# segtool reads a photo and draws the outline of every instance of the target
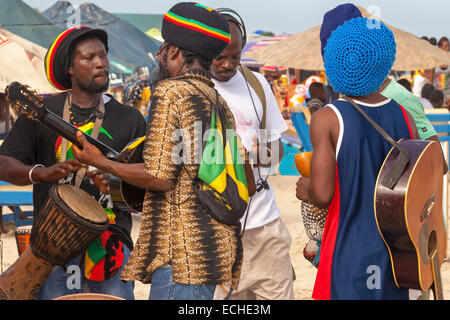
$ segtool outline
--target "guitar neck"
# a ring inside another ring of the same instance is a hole
[[[442,300],[444,299],[442,286],[440,269],[439,258],[437,249],[436,249],[431,257],[433,272],[433,291],[435,300]]]
[[[60,117],[47,109],[46,113],[40,120],[42,123],[55,131],[63,137],[74,144],[79,148],[82,149],[82,147],[78,140],[76,136],[76,132],[81,131],[77,128],[69,123],[65,121]],[[95,146],[101,151],[103,155],[109,159],[114,160],[118,160],[119,156],[119,153],[110,147],[96,139],[84,133],[86,137],[88,142]]]

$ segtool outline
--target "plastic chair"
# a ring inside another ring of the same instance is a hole
[[[305,151],[312,151],[312,145],[310,140],[309,131],[309,126],[306,121],[304,114],[299,112],[296,112],[291,114],[291,119],[294,126],[303,145],[304,152]]]
[[[426,112],[426,116],[433,126],[437,133],[439,140],[442,142],[447,141],[450,145],[450,114],[447,109],[441,109],[443,110],[437,109],[433,109],[431,113]],[[448,150],[447,154],[450,160],[450,150]]]
[[[0,214],[0,233],[5,232],[3,228],[3,221],[14,221],[16,227],[21,226],[28,225],[32,225],[33,220],[28,218],[33,217],[33,212],[31,211],[22,212],[20,208],[22,206],[33,206],[33,195],[32,191],[18,191],[2,190],[0,193],[0,208],[5,206],[13,209],[13,214]],[[0,180],[0,185],[11,185],[8,183]],[[24,215],[24,218],[21,217],[21,211]]]

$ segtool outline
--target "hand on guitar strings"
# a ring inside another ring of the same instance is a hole
[[[109,194],[110,190],[110,185],[109,187],[110,179],[110,174],[97,170],[93,170],[95,171],[88,171],[86,172],[86,176],[90,178],[93,182],[99,189],[102,194]]]
[[[80,149],[73,143],[72,150],[73,154],[77,160],[84,164],[90,165],[104,171],[104,167],[108,159],[104,156],[98,148],[88,142],[85,136],[82,132],[78,131],[76,134],[78,140],[82,146],[82,149]]]

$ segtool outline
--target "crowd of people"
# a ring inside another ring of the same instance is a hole
[[[443,108],[450,109],[450,68],[446,65],[441,65],[433,69],[423,70],[419,70],[412,72],[410,76],[406,77],[401,76],[398,82],[415,95],[417,96],[423,105],[424,109]],[[425,36],[421,38],[428,41],[432,45],[449,53],[450,49],[449,39],[444,36],[437,41],[435,37],[428,38]]]
[[[179,2],[164,15],[162,30],[163,43],[157,53],[159,79],[152,87],[147,123],[139,110],[125,105],[104,92],[108,89],[108,36],[104,30],[78,27],[64,31],[49,48],[45,61],[45,69],[50,83],[64,92],[43,100],[44,104],[53,112],[80,129],[77,135],[78,143],[68,141],[42,123],[19,116],[0,147],[0,179],[16,185],[33,185],[34,209],[35,215],[41,210],[50,188],[57,183],[76,185],[100,202],[108,216],[109,228],[80,255],[64,266],[56,266],[40,288],[36,299],[52,299],[73,293],[90,292],[108,294],[127,299],[134,299],[134,282],[151,283],[149,299],[228,299],[255,300],[294,299],[293,284],[296,274],[290,258],[291,236],[281,217],[268,176],[268,169],[281,161],[284,152],[281,136],[287,127],[268,81],[263,76],[239,65],[246,40],[245,22],[234,10],[224,8],[215,10],[193,2]],[[418,139],[438,141],[437,135],[424,113],[424,98],[436,109],[449,104],[449,67],[441,66],[433,70],[432,83],[422,85],[420,98],[414,95],[409,81],[391,79],[389,75],[395,59],[396,45],[392,32],[382,23],[380,28],[370,29],[356,5],[339,5],[324,15],[321,33],[322,53],[329,85],[317,82],[310,84],[308,106],[311,110],[310,135],[314,150],[311,162],[311,177],[300,177],[295,190],[297,198],[328,210],[320,252],[320,261],[313,293],[314,299],[402,299],[426,297],[426,293],[396,287],[388,251],[378,231],[373,211],[373,187],[382,163],[391,147],[352,107],[349,101],[356,104],[395,139]],[[234,138],[220,134],[224,145],[235,142],[240,148],[242,159],[222,167],[210,182],[199,183],[199,172],[206,150],[201,139],[213,124],[232,129]],[[138,238],[134,244],[131,238],[132,219],[129,212],[115,205],[109,193],[109,174],[145,191]],[[133,139],[145,136],[142,163],[122,163],[109,159],[80,132],[89,134],[119,152]],[[367,268],[373,265],[380,267],[380,286],[375,288],[367,287]],[[80,286],[67,286],[74,266],[81,267]],[[350,48],[368,60],[363,65],[344,58]],[[234,210],[237,197],[246,203],[245,210]],[[223,222],[218,211],[234,216],[232,222]],[[437,45],[448,52],[448,39],[442,38]],[[0,122],[6,120],[0,104]],[[336,98],[337,93],[349,99]],[[92,256],[100,257],[93,264]]]

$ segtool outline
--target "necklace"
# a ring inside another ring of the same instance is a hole
[[[75,121],[74,114],[73,115],[71,104],[69,104],[68,107],[68,109],[70,117],[70,121],[73,125],[77,126],[81,126],[86,124],[87,123],[95,116],[95,112],[90,115],[86,120],[81,123],[78,123]]]
[[[100,101],[98,107],[93,110],[87,118],[87,119],[82,122],[78,123],[75,120],[74,113],[72,110],[72,97],[70,91],[66,101],[67,109],[64,110],[67,110],[69,114],[65,116],[65,121],[67,121],[75,126],[79,127],[84,125],[91,121],[97,121],[93,119],[100,119],[101,122],[104,117],[105,117],[105,109],[103,99],[104,98],[100,97]]]

